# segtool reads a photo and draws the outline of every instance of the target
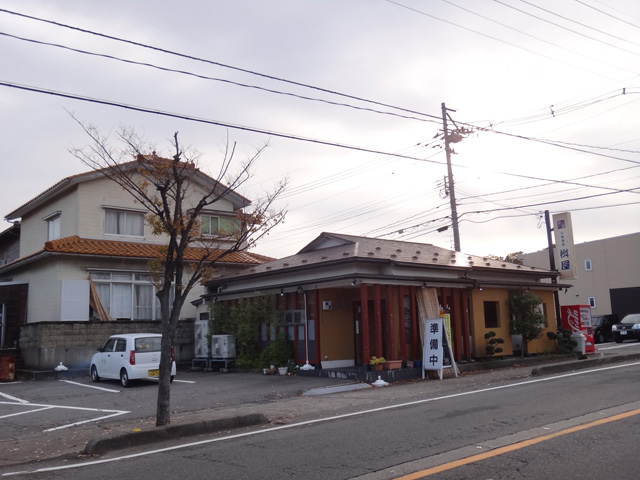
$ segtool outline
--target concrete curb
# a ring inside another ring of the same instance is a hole
[[[629,354],[625,355],[604,356],[597,358],[592,358],[564,363],[560,363],[547,365],[540,365],[532,369],[531,376],[537,376],[553,374],[576,370],[591,368],[595,368],[600,366],[626,362],[631,361],[640,360],[640,354]]]
[[[226,430],[269,423],[268,419],[262,414],[255,413],[241,416],[188,423],[180,425],[172,425],[161,427],[156,427],[152,430],[119,434],[105,438],[92,440],[88,442],[83,451],[84,454],[100,454],[119,449],[123,449],[167,440],[210,433],[221,430]]]

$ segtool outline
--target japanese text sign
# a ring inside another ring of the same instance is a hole
[[[423,351],[423,368],[426,370],[441,370],[443,367],[443,318],[437,318],[435,319],[429,319],[425,320],[425,339]]]

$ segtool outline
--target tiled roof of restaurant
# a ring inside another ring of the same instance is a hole
[[[231,277],[236,277],[269,272],[274,272],[297,267],[306,267],[335,262],[343,262],[349,259],[392,262],[427,267],[431,266],[440,268],[465,269],[484,269],[538,273],[548,272],[547,270],[508,262],[488,256],[472,255],[442,248],[429,244],[399,241],[330,233],[324,232],[302,249],[298,254],[264,263],[230,274]]]

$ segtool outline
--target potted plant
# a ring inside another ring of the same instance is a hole
[[[384,357],[380,357],[372,356],[369,361],[369,365],[371,366],[376,370],[382,370],[383,366],[384,365],[386,361]]]

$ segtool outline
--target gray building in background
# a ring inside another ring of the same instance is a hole
[[[590,305],[592,315],[600,315],[617,314],[620,318],[629,313],[640,313],[640,232],[631,234],[575,244],[577,268],[577,278],[566,282],[574,285],[571,289],[559,293],[560,305],[574,305],[579,304]],[[536,252],[522,254],[517,257],[525,265],[549,269],[549,260],[548,249]]]

